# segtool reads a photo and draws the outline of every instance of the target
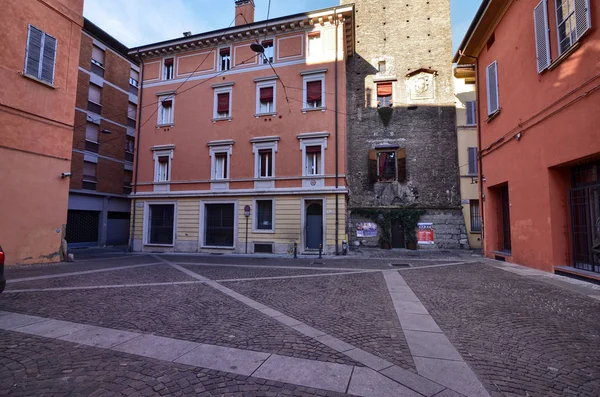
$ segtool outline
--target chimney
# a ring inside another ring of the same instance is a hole
[[[254,0],[235,0],[235,12],[236,16],[235,21],[235,25],[238,26],[253,23],[254,21],[254,15],[255,7]]]

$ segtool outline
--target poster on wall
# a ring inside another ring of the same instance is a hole
[[[376,237],[377,235],[377,225],[374,223],[369,222],[366,222],[362,223],[357,223],[356,226],[356,233],[357,237]]]
[[[417,235],[418,239],[418,245],[434,245],[434,236],[433,223],[425,222],[423,223],[418,223],[418,231]]]

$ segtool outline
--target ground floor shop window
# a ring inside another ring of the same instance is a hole
[[[235,218],[234,214],[235,210],[235,206],[232,202],[231,204],[205,204],[205,246],[234,247],[234,224]]]
[[[175,204],[153,204],[148,206],[149,210],[149,219],[148,223],[149,227],[148,236],[148,244],[173,245],[174,235],[174,222]]]

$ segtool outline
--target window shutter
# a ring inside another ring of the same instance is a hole
[[[230,48],[221,48],[219,53],[220,53],[221,56],[229,56],[230,54]]]
[[[135,79],[133,80],[139,81],[139,73],[133,69],[131,69],[130,72],[130,78]]]
[[[403,148],[397,150],[397,166],[398,182],[404,183],[406,180],[406,150]]]
[[[172,101],[171,99],[167,99],[162,101],[162,107],[164,108],[168,108],[172,107]]]
[[[90,84],[89,89],[89,95],[88,97],[89,101],[99,104],[101,103],[101,87],[94,85],[95,84]]]
[[[475,125],[476,123],[476,102],[474,101],[470,101],[466,102],[466,124],[469,125]]]
[[[226,112],[227,114],[229,111],[229,93],[222,93],[217,95],[218,101],[217,112],[222,113]]]
[[[164,65],[167,66],[172,66],[174,62],[173,58],[169,58],[164,60]]]
[[[377,165],[378,167],[377,151],[373,149],[370,149],[368,153],[368,165],[369,179],[369,183],[372,184],[376,182],[377,180]]]
[[[99,128],[98,125],[91,123],[88,122],[86,126],[86,140],[94,142],[98,142],[98,132]]]
[[[307,154],[310,153],[321,153],[321,146],[307,146],[305,150]]]
[[[316,101],[321,100],[322,92],[322,84],[321,80],[317,80],[319,81],[313,81],[307,82],[306,86],[307,92],[307,102]]]
[[[274,92],[273,87],[266,87],[260,89],[260,101],[263,102],[272,102],[273,100],[274,95],[273,90]]]
[[[132,119],[136,119],[137,111],[137,106],[134,104],[130,102],[128,102],[128,118]]]
[[[386,83],[377,83],[377,95],[378,97],[387,96],[391,96],[392,94],[392,84],[393,83],[390,82]]]
[[[98,47],[94,45],[92,48],[92,59],[104,65],[105,51]]]
[[[542,0],[534,9],[534,23],[536,47],[536,52],[538,73],[540,73],[549,67],[551,60],[549,34],[547,0]]]
[[[494,113],[499,110],[499,102],[497,66],[497,61],[495,61],[487,67],[487,89],[488,111],[488,115],[492,115]]]
[[[29,24],[29,33],[26,53],[26,57],[25,74],[38,78],[39,78],[40,64],[40,59],[42,46],[43,32],[34,27]]]
[[[589,0],[574,0],[575,10],[576,38],[578,39],[586,32],[591,28],[591,22],[590,7]]]
[[[478,173],[477,154],[477,148],[473,147],[469,147],[468,150],[468,174],[471,175],[475,175]]]

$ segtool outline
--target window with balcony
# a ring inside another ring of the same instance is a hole
[[[105,65],[104,67],[105,59],[105,51],[99,47],[93,44],[92,50],[91,67],[91,72],[104,78]]]
[[[24,74],[32,77],[36,79],[52,85],[54,81],[54,74],[56,58],[57,40],[53,37],[29,24],[25,61]]]
[[[158,155],[156,161],[155,182],[165,182],[170,181],[170,156],[166,155]]]

